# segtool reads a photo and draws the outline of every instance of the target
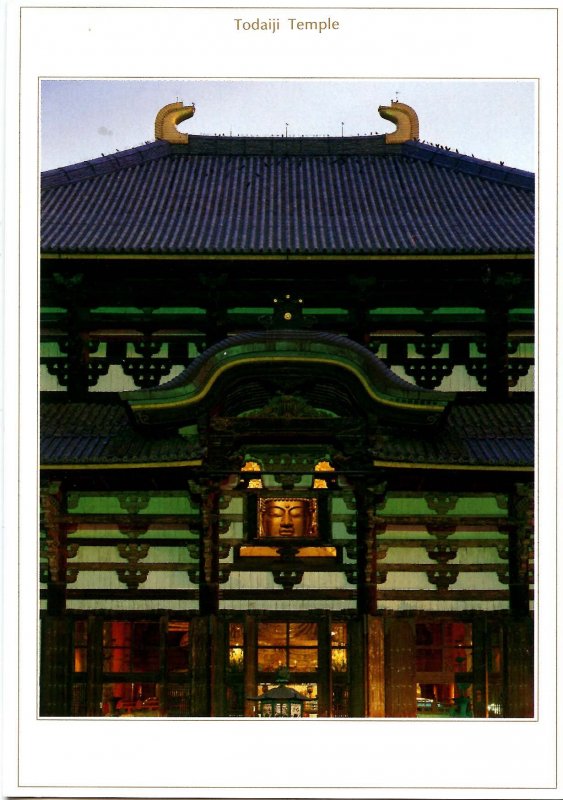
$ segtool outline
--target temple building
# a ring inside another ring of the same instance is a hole
[[[397,126],[391,134],[348,137],[238,137],[190,135],[177,128],[196,108],[173,102],[156,114],[154,142],[43,173],[41,202],[40,713],[44,716],[240,716],[377,717],[460,716],[517,718],[534,716],[534,174],[421,142],[417,113],[403,103],[393,102],[378,112]]]

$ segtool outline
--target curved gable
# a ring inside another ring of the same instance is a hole
[[[121,393],[138,422],[145,425],[185,424],[212,408],[225,407],[232,392],[239,397],[237,410],[228,414],[233,416],[253,410],[264,401],[264,395],[251,388],[261,381],[268,387],[309,387],[314,394],[316,407],[337,413],[345,398],[350,408],[390,420],[400,421],[406,424],[431,424],[437,422],[453,395],[420,389],[399,378],[366,348],[342,336],[332,334],[297,331],[269,331],[228,337],[207,350],[175,379],[154,389]]]

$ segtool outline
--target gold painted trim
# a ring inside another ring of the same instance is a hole
[[[169,462],[156,462],[148,463],[144,462],[124,464],[125,463],[115,464],[44,464],[40,465],[40,469],[45,470],[79,470],[122,469],[145,468],[189,467],[197,467],[202,465],[202,459],[197,460]]]
[[[355,374],[366,390],[369,396],[378,402],[388,406],[402,408],[441,413],[446,407],[441,405],[426,405],[388,400],[373,392],[369,384],[359,370],[353,366],[336,360],[318,357],[306,358],[296,356],[278,355],[269,355],[237,359],[218,367],[204,387],[191,397],[175,401],[138,403],[131,402],[130,407],[134,412],[155,409],[179,408],[191,405],[198,402],[207,395],[213,385],[225,371],[241,364],[252,364],[269,363],[273,361],[294,362],[309,364],[313,363],[339,366]]]
[[[485,261],[533,259],[536,253],[476,255],[461,254],[457,255],[446,255],[442,254],[432,255],[407,255],[403,254],[387,255],[355,255],[351,254],[343,255],[303,255],[295,254],[273,255],[269,254],[255,255],[220,254],[216,255],[194,254],[161,254],[79,254],[49,253],[41,254],[41,258],[45,260],[121,260],[176,261],[186,260],[217,261],[343,261],[348,263],[352,260],[357,261]]]
[[[476,471],[529,472],[534,473],[534,467],[520,466],[488,466],[449,464],[415,463],[405,462],[379,461],[375,460],[371,466],[378,467],[384,467],[404,469],[430,469],[449,470]]]
[[[86,470],[150,468],[185,467],[198,467],[202,465],[202,460],[194,460],[190,461],[164,462],[119,464],[40,464],[40,470]],[[415,463],[384,461],[377,461],[372,462],[372,466],[405,469],[428,469],[476,471],[534,472],[534,467],[504,466],[484,466],[448,464]]]

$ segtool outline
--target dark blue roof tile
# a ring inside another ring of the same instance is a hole
[[[193,255],[374,254],[460,254],[531,253],[534,248],[534,178],[531,174],[494,165],[415,142],[399,146],[384,146],[380,137],[362,137],[348,144],[330,140],[224,139],[220,137],[191,137],[188,146],[174,146],[161,142],[43,174],[41,240],[44,253],[188,254]]]
[[[515,467],[532,467],[534,463],[534,412],[532,403],[519,401],[506,403],[454,404],[445,426],[429,436],[409,434],[397,429],[383,440],[374,454],[375,460],[390,461],[412,465],[444,464],[464,466]],[[134,429],[123,404],[115,402],[70,403],[55,398],[41,405],[41,464],[45,466],[65,465],[159,463],[182,461],[201,456],[199,449],[191,450],[185,438],[168,431],[159,436]]]

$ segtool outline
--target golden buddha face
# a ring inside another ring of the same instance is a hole
[[[293,498],[273,498],[262,500],[260,509],[261,517],[261,535],[265,537],[306,537],[312,534],[311,530],[312,514],[311,505],[309,499]]]

